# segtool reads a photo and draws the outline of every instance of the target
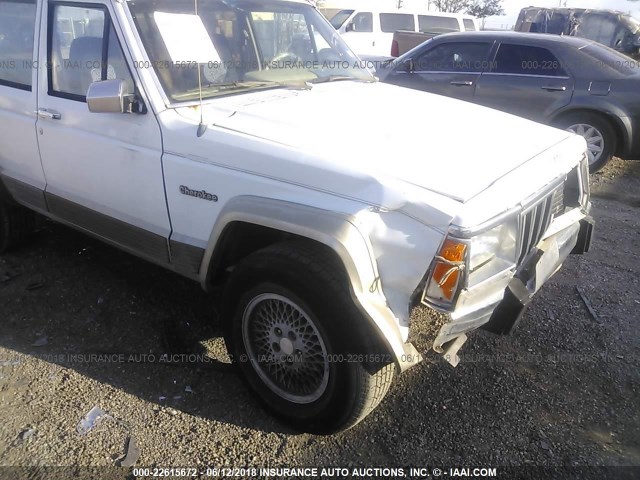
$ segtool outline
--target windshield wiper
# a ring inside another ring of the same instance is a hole
[[[306,81],[277,82],[273,81],[249,81],[239,82],[233,82],[203,85],[202,90],[203,94],[208,96],[220,92],[227,92],[237,90],[252,89],[281,88],[285,89],[304,90],[310,89],[311,85]],[[173,97],[180,100],[191,97],[198,96],[200,90],[196,88]]]
[[[209,84],[203,85],[202,88],[203,96],[207,91],[207,96],[213,90],[222,92],[232,90],[259,88],[264,88],[268,87],[273,88],[281,88],[280,84],[276,82],[258,81],[238,82],[233,82]],[[200,90],[198,87],[174,96],[175,99],[184,99],[189,97],[198,96]]]
[[[351,76],[343,75],[331,75],[327,76],[319,77],[310,81],[310,83],[316,84],[332,82],[337,81],[352,81],[368,83],[374,83],[376,79],[364,79]]]

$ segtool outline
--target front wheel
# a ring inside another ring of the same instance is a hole
[[[226,303],[231,323],[229,345],[233,359],[251,388],[256,392],[269,408],[299,429],[319,433],[327,433],[347,429],[359,422],[378,405],[388,390],[394,376],[395,364],[384,361],[384,356],[354,354],[352,348],[357,338],[355,322],[362,320],[349,295],[335,265],[322,249],[304,247],[294,243],[273,246],[251,255],[237,266],[227,288]]]
[[[599,171],[607,164],[614,154],[616,147],[616,137],[614,129],[609,122],[598,115],[586,112],[582,113],[575,112],[560,118],[556,123],[557,126],[571,132],[582,136],[587,141],[587,152],[589,164],[589,169],[591,173]]]

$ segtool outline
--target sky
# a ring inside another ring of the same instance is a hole
[[[558,7],[561,0],[503,0],[503,5],[506,15],[499,17],[490,17],[486,19],[485,26],[491,28],[510,28],[515,24],[519,12],[521,8],[529,6],[550,7]],[[631,14],[640,20],[640,1],[633,2],[625,0],[566,0],[562,0],[562,6],[572,7],[575,8],[585,8],[606,9],[619,10]]]

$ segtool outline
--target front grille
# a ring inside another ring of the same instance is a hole
[[[555,192],[553,192],[526,210],[521,215],[519,225],[519,237],[520,241],[518,253],[518,265],[520,265],[533,247],[539,243],[550,224],[552,220],[552,211]],[[563,190],[561,186],[558,190]]]
[[[563,214],[565,210],[564,191],[565,189],[563,185],[554,191],[552,196],[551,207],[551,214],[552,218],[558,217]]]

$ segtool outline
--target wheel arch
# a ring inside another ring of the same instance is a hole
[[[609,123],[613,129],[616,136],[616,147],[614,153],[617,156],[624,156],[629,148],[631,140],[631,124],[624,120],[628,118],[617,113],[624,114],[624,112],[616,112],[610,109],[603,110],[589,106],[581,106],[571,105],[570,107],[562,110],[555,113],[550,120],[550,124],[555,124],[568,115],[579,113],[586,113],[596,115]]]
[[[200,281],[206,290],[223,281],[225,272],[236,263],[250,254],[274,243],[292,239],[316,243],[323,246],[327,251],[336,256],[348,281],[351,296],[371,328],[368,332],[361,329],[358,333],[367,335],[374,330],[376,341],[390,353],[398,366],[402,369],[408,368],[407,353],[416,354],[409,345],[404,343],[397,319],[388,306],[380,285],[376,263],[369,239],[360,232],[350,216],[317,208],[285,201],[253,196],[241,196],[230,200],[222,210],[214,227],[204,254],[200,271]],[[257,239],[247,241],[242,239],[249,235]]]

